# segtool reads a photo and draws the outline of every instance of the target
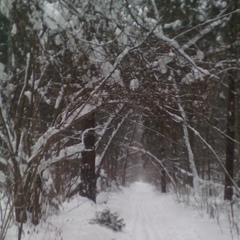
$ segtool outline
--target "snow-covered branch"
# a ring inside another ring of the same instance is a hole
[[[81,154],[85,149],[85,147],[83,143],[79,143],[65,148],[59,151],[58,155],[53,155],[48,159],[44,159],[39,165],[37,171],[38,169],[38,173],[40,173],[42,172],[51,166],[52,164],[60,162],[64,160],[68,160],[71,161],[71,159],[81,159]]]

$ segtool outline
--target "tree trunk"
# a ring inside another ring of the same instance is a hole
[[[234,173],[234,141],[235,133],[234,135],[235,115],[235,89],[234,72],[230,71],[229,70],[228,83],[228,97],[227,116],[227,120],[226,133],[227,137],[226,138],[226,158],[225,167],[228,173],[228,174],[225,175],[225,184],[224,199],[227,200],[232,200],[233,192],[233,185],[232,181]]]
[[[236,130],[236,134],[235,138],[239,143],[240,141],[240,80],[237,79],[237,83],[236,81],[237,86],[235,85],[237,93],[236,100],[235,115],[236,113],[236,124],[235,122]],[[238,173],[238,175],[236,177],[238,186],[240,187],[240,144],[237,144],[237,157],[236,155],[237,162],[237,166],[235,166],[236,173]]]
[[[96,185],[95,164],[95,140],[94,131],[93,129],[95,125],[95,120],[93,112],[89,117],[87,117],[84,121],[82,125],[83,127],[83,131],[87,130],[85,133],[84,139],[85,151],[82,152],[81,173],[81,185],[80,194],[87,197],[95,202],[96,200]]]
[[[127,154],[124,160],[123,168],[122,177],[122,186],[126,186],[126,174],[127,168],[128,158],[128,154]]]
[[[40,197],[42,189],[42,184],[41,177],[38,175],[37,175],[33,186],[33,190],[32,203],[33,207],[32,212],[32,223],[36,225],[39,223],[41,216],[41,208]]]
[[[15,211],[15,217],[17,222],[21,223],[25,223],[27,221],[27,217],[26,210],[25,201],[24,192],[22,186],[16,186],[15,189],[15,194],[14,192],[15,197],[14,201]],[[17,180],[16,182],[18,182]]]
[[[165,169],[162,169],[161,174],[161,181],[162,189],[162,193],[166,193],[167,191],[167,184],[166,177],[166,173]]]
[[[235,131],[236,131],[235,127],[236,115],[235,109],[236,105],[235,101],[236,99],[235,95],[236,91],[236,85],[234,84],[238,82],[238,75],[237,71],[233,69],[228,71],[228,88],[227,117],[226,136],[227,134],[226,143],[226,159],[225,166],[228,174],[225,175],[225,183],[224,200],[232,200],[233,194],[233,187],[234,165],[234,161],[235,153],[234,155],[235,148],[234,141],[236,136]],[[240,27],[239,20],[239,14],[234,14],[231,18],[229,25],[229,32],[228,37],[230,41],[230,56],[233,57],[236,62],[239,57],[239,46],[236,44],[239,40],[239,31]],[[240,5],[240,0],[232,0],[232,10],[238,10]],[[237,65],[233,67],[238,67],[238,63]]]
[[[14,199],[15,217],[17,222],[22,223],[26,222],[27,221],[26,206],[25,198],[25,194],[23,186],[22,179],[19,167],[18,168],[17,162],[15,158],[12,159],[12,160],[14,167]]]
[[[130,150],[128,149],[127,148],[126,156],[124,160],[123,166],[122,177],[122,186],[126,186],[126,177],[127,169],[128,165],[129,155]],[[129,146],[131,146],[135,136],[137,128],[137,126],[135,123],[134,127],[133,131],[132,131],[129,143]],[[140,137],[141,138],[142,136],[142,132]]]

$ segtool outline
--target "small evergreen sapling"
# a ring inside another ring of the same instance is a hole
[[[125,226],[124,221],[123,219],[119,219],[119,217],[117,213],[111,213],[109,209],[105,209],[105,210],[97,212],[96,214],[96,218],[94,219],[94,223],[98,223],[99,224],[107,227],[115,231],[121,231],[124,226]]]

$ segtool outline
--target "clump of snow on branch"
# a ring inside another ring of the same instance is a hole
[[[186,74],[182,79],[181,82],[185,84],[190,84],[196,81],[197,80],[203,80],[204,78],[205,77],[210,75],[209,71],[201,68],[199,66],[198,68],[199,69],[193,68],[191,72]]]
[[[0,1],[0,11],[2,14],[8,18],[9,18],[12,5],[13,0],[2,0],[4,1]]]
[[[24,94],[27,98],[30,103],[32,96],[32,92],[30,91],[25,91]]]
[[[114,69],[114,67],[110,62],[106,62],[101,65],[101,68],[103,72],[103,75],[106,79],[111,73],[110,81],[113,85],[113,83],[117,83],[122,86],[124,86],[123,82],[120,75],[120,71],[116,69]]]
[[[163,28],[168,29],[170,28],[175,29],[182,26],[182,24],[181,19],[180,21],[179,19],[171,23],[165,23],[163,26]]]
[[[135,78],[136,79],[132,79],[130,83],[130,89],[134,91],[139,88],[139,80]]]
[[[6,77],[6,74],[4,73],[5,65],[1,63],[0,64],[0,81],[4,81]]]
[[[59,26],[63,26],[66,25],[66,21],[62,14],[58,9],[58,3],[51,3],[45,2],[43,7],[44,11],[44,22],[48,27],[49,28],[53,30],[57,30]]]

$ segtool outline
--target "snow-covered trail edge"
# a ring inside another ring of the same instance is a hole
[[[172,194],[162,194],[156,191],[152,185],[146,183],[138,182],[132,184],[129,188],[125,188],[121,191],[109,194],[109,199],[107,204],[102,204],[96,205],[85,198],[78,196],[68,203],[65,203],[62,210],[57,216],[53,215],[44,222],[33,229],[30,227],[25,229],[22,240],[216,240],[232,240],[227,224],[221,226],[221,228],[216,224],[216,220],[205,217],[200,217],[197,211],[183,205],[175,202]],[[122,232],[115,232],[105,227],[94,224],[90,224],[91,219],[95,217],[95,212],[106,208],[118,213],[120,218],[123,218],[126,225]],[[16,239],[16,228],[12,228],[5,240]]]

